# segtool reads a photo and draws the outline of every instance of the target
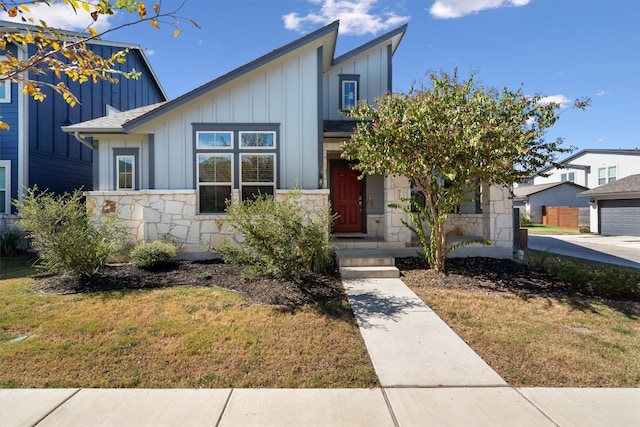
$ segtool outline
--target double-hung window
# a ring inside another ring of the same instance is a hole
[[[609,166],[611,167],[598,168],[598,185],[601,185],[612,182],[615,182],[617,178],[617,166]]]
[[[339,75],[340,87],[340,109],[345,110],[356,106],[359,96],[359,75]]]
[[[113,148],[114,164],[114,186],[115,190],[139,190],[139,180],[138,176],[139,172],[139,148]]]
[[[561,182],[570,182],[575,183],[575,174],[574,172],[571,172],[567,173],[562,173],[561,176]]]
[[[11,162],[8,160],[0,160],[0,214],[6,214],[10,213],[11,193]]]
[[[196,147],[196,179],[199,198],[199,213],[223,213],[226,208],[226,200],[231,200],[233,190],[239,190],[240,200],[247,200],[262,194],[274,195],[277,182],[276,178],[277,148],[277,131],[280,126],[271,124],[259,125],[217,124],[213,125],[201,124],[194,124]]]
[[[0,81],[0,103],[11,103],[11,82],[8,80],[2,80],[4,81]],[[0,60],[4,60],[7,58],[4,56],[0,56]]]

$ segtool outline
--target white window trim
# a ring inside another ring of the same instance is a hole
[[[121,191],[135,191],[136,187],[136,156],[132,154],[125,154],[121,155],[116,155],[116,190]],[[125,158],[131,158],[131,165],[132,169],[131,174],[131,181],[132,185],[131,188],[126,188],[120,187],[120,160]]]
[[[196,131],[196,150],[233,150],[235,141],[234,140],[234,131]],[[231,140],[229,146],[201,146],[199,142],[199,136],[202,134],[221,134],[230,135]]]
[[[358,89],[358,81],[356,80],[348,80],[344,79],[346,80],[342,80],[341,103],[341,109],[345,110],[346,109],[350,108],[353,106],[357,105]],[[354,85],[354,98],[353,105],[346,105],[345,103],[345,99],[346,93],[345,86],[349,83],[353,83]]]
[[[0,97],[0,103],[11,103],[11,88],[12,90],[11,82],[10,80],[6,80],[1,83],[5,85],[4,96]],[[0,55],[0,60],[6,60],[6,56],[2,55],[1,57]]]
[[[257,150],[275,150],[277,142],[277,136],[275,131],[239,131],[239,150],[250,150],[252,151]],[[242,144],[243,138],[242,138],[244,134],[271,134],[273,137],[273,146],[243,146]]]
[[[273,186],[273,194],[275,197],[276,191],[277,174],[276,161],[276,153],[270,153],[242,152],[240,154],[239,163],[240,167],[239,182],[240,198],[242,201],[242,190],[244,186]],[[273,159],[273,164],[274,168],[273,175],[273,181],[265,182],[246,182],[242,180],[242,156],[271,156]]]
[[[11,214],[11,160],[0,160],[0,167],[5,167],[5,187],[0,190],[5,191],[5,203],[4,210],[0,214]]]

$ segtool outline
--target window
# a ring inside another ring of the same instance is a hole
[[[0,214],[5,214],[10,213],[11,197],[11,162],[7,160],[2,160],[0,163]]]
[[[275,154],[268,154],[260,155],[252,154],[250,155],[241,155],[241,197],[243,201],[261,194],[265,194],[274,195],[275,183]]]
[[[262,125],[214,124],[194,124],[196,168],[196,181],[199,197],[199,213],[223,213],[226,208],[226,200],[231,200],[233,190],[239,190],[241,200],[248,200],[260,194],[274,195],[277,183],[276,177],[277,163],[277,130],[280,125],[266,124]]]
[[[359,75],[339,75],[340,85],[340,109],[345,110],[356,105],[359,97],[358,91],[359,81]]]
[[[232,159],[232,154],[198,154],[198,183],[200,190],[200,212],[223,212],[226,206],[225,201],[231,198],[233,170]]]
[[[131,155],[122,155],[120,156],[116,156],[117,172],[116,170],[117,180],[117,190],[134,190],[134,169],[135,157]]]
[[[598,185],[602,185],[608,183],[616,181],[617,177],[617,166],[610,166],[612,167],[598,168]]]
[[[561,182],[570,182],[575,183],[575,172],[570,172],[568,173],[562,173],[561,176]]]
[[[139,190],[139,148],[113,148],[114,166],[114,186],[115,190]]]
[[[233,148],[233,134],[230,132],[196,132],[197,148],[200,149],[227,148]]]
[[[11,101],[11,82],[7,80],[3,81],[0,81],[0,103],[10,103]],[[6,56],[0,56],[0,60],[6,60]]]

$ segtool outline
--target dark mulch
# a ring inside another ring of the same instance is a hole
[[[491,292],[508,292],[524,296],[540,295],[553,296],[565,295],[567,291],[566,285],[544,272],[529,268],[527,265],[508,259],[498,259],[478,257],[471,257],[467,258],[452,258],[445,260],[445,273],[438,273],[426,269],[426,265],[420,258],[396,258],[396,266],[400,269],[403,276],[415,285],[429,287],[445,287],[449,289],[481,290]]]
[[[243,279],[243,267],[231,264],[226,264],[218,260],[209,261],[180,261],[158,268],[149,270],[138,268],[130,264],[107,265],[94,276],[89,279],[81,280],[66,276],[53,276],[39,280],[36,285],[39,291],[45,293],[85,293],[118,290],[130,290],[160,288],[178,286],[197,286],[218,287],[242,293],[252,301],[267,304],[290,306],[298,306],[310,303],[322,303],[332,299],[344,298],[344,290],[336,271],[324,275],[312,274],[299,285],[284,280],[265,278]]]

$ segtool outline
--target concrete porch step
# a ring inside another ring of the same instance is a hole
[[[340,267],[339,269],[342,279],[374,278],[400,278],[400,271],[394,266],[350,266],[348,267]]]
[[[366,256],[358,257],[340,257],[338,261],[339,267],[366,267],[395,266],[395,260],[393,257],[380,255],[370,257]]]

